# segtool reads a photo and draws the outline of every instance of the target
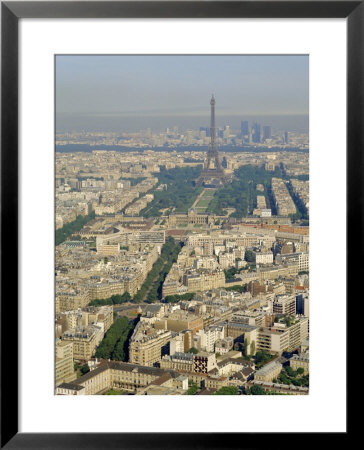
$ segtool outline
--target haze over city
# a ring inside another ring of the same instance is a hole
[[[149,128],[156,131],[175,126],[185,129],[208,125],[208,115],[206,111],[206,99],[214,92],[218,103],[218,126],[230,125],[232,129],[239,128],[241,120],[258,121],[270,124],[273,128],[308,133],[308,56],[250,56],[244,55],[196,56],[128,56],[116,55],[104,56],[56,56],[56,118],[57,132],[74,131],[136,131]]]

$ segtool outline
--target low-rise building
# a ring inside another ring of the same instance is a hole
[[[269,382],[278,377],[282,369],[282,364],[279,362],[275,360],[265,365],[254,374],[254,379],[258,381],[260,381]]]
[[[170,369],[177,370],[185,372],[193,372],[194,368],[193,353],[177,352],[171,355],[164,355],[161,360],[160,367],[164,369]]]
[[[308,374],[309,372],[309,352],[305,352],[307,353],[295,354],[289,361],[289,363],[293,370],[295,370],[295,371],[299,368],[303,368],[304,370],[304,375]]]

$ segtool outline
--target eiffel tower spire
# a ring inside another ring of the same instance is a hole
[[[216,138],[215,114],[215,107],[216,101],[212,93],[212,97],[210,101],[211,109],[210,132],[210,142],[207,154],[207,158],[205,166],[205,171],[210,171],[215,170],[209,175],[213,176],[220,175],[215,172],[216,171],[221,172],[223,175],[223,170],[219,158],[218,151],[215,140]]]
[[[210,102],[211,109],[210,126],[210,141],[203,169],[199,178],[197,181],[198,184],[202,184],[206,186],[215,186],[222,185],[226,181],[225,179],[226,177],[222,166],[219,157],[219,155],[216,143],[216,135],[215,112],[215,107],[216,101],[213,93]]]

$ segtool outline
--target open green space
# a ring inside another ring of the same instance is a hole
[[[205,189],[202,194],[200,198],[195,205],[195,207],[198,213],[203,213],[205,212],[214,196],[215,190],[211,190]]]
[[[272,177],[281,178],[282,176],[280,169],[277,167],[274,172],[265,170],[263,166],[262,167],[247,165],[241,167],[234,172],[234,177],[231,183],[227,184],[216,192],[206,211],[212,213],[219,215],[226,215],[226,208],[235,208],[235,212],[231,214],[231,217],[242,218],[251,215],[257,203],[257,195],[262,195],[261,191],[256,190],[256,184],[262,184],[265,189],[264,194],[269,192],[271,184]],[[266,196],[268,208],[270,203],[268,195]]]
[[[201,166],[191,167],[178,167],[168,170],[163,166],[161,166],[160,172],[153,174],[158,178],[159,184],[166,184],[168,189],[159,191],[155,190],[153,191],[154,197],[153,201],[145,208],[141,211],[139,215],[147,218],[152,217],[158,217],[162,215],[161,210],[167,208],[174,208],[174,212],[181,213],[185,213],[193,204],[198,196],[202,191],[203,187],[196,187],[193,182],[197,179],[201,172]]]
[[[203,208],[208,206],[211,200],[212,199],[208,199],[202,198],[196,205],[197,208]]]

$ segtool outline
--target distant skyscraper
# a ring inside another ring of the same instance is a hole
[[[230,136],[230,126],[228,125],[227,124],[224,128],[223,134],[223,138],[226,139],[228,139]]]
[[[187,145],[190,145],[193,141],[193,130],[186,130],[186,141]]]
[[[200,132],[203,131],[205,131],[206,135],[206,137],[210,137],[210,128],[206,127],[200,127]]]
[[[288,138],[288,133],[286,130],[284,133],[284,143],[287,144],[288,144],[289,139]]]
[[[260,143],[261,141],[261,126],[256,121],[252,126],[252,139],[253,143]]]
[[[270,139],[272,134],[271,130],[271,126],[264,126],[263,129],[263,140]]]
[[[249,126],[248,121],[241,121],[241,133],[242,137],[244,136],[248,136],[249,134]]]
[[[205,130],[200,128],[199,135],[200,138],[202,139],[206,138],[206,132]]]

